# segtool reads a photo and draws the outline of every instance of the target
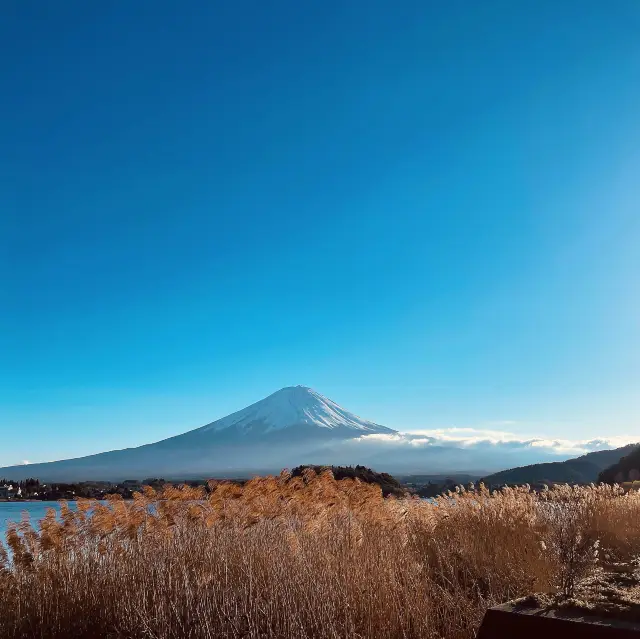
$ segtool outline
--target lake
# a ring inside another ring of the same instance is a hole
[[[45,517],[47,508],[53,507],[59,512],[59,506],[58,502],[50,501],[36,501],[32,502],[0,502],[0,540],[4,543],[7,526],[8,521],[20,522],[21,518],[23,512],[28,512],[32,523],[35,524],[40,520]],[[72,502],[68,502],[72,508],[76,505]]]

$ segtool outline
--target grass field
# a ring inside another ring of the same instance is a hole
[[[581,582],[603,562],[630,561],[640,553],[640,493],[610,486],[560,487],[537,494],[525,487],[490,493],[484,488],[445,495],[432,504],[416,499],[384,499],[378,487],[353,480],[336,481],[329,471],[318,475],[309,470],[303,477],[280,476],[255,479],[242,487],[224,482],[210,485],[210,490],[168,487],[158,494],[148,487],[131,502],[113,499],[106,504],[79,501],[77,512],[63,506],[61,520],[52,512],[37,526],[25,521],[7,532],[12,559],[0,556],[0,637],[146,637],[161,638],[239,637],[472,638],[488,606],[534,592],[557,592],[571,598]]]

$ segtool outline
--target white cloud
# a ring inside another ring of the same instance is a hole
[[[357,439],[362,442],[384,442],[391,445],[416,447],[445,446],[468,449],[491,446],[512,449],[543,450],[547,453],[561,455],[566,457],[577,456],[598,450],[614,449],[639,440],[639,436],[618,436],[576,440],[562,439],[552,439],[541,437],[529,437],[507,431],[491,429],[461,428],[456,427],[439,429],[419,430],[395,434],[381,434],[365,435]]]

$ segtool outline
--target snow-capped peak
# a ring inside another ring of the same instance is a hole
[[[232,427],[242,430],[255,428],[259,424],[261,431],[265,433],[302,425],[312,426],[328,429],[347,429],[355,431],[354,436],[370,433],[393,433],[393,430],[363,419],[344,409],[328,398],[305,386],[293,386],[283,388],[262,400],[226,417],[205,426],[197,430],[204,431],[219,431]]]

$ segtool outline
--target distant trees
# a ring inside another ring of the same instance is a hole
[[[632,482],[640,479],[640,446],[629,454],[623,457],[615,464],[601,472],[599,476],[599,482],[607,483],[611,484],[615,483]]]
[[[458,486],[461,482],[448,478],[441,481],[429,481],[428,483],[421,486],[416,490],[416,494],[420,497],[425,498],[431,498],[436,497],[445,493],[448,491],[455,491],[456,486]]]
[[[351,466],[332,466],[310,465],[302,465],[293,469],[292,473],[292,477],[301,476],[306,469],[310,468],[319,473],[327,469],[331,470],[336,480],[356,478],[363,482],[371,484],[378,484],[381,488],[384,496],[393,495],[400,497],[404,496],[407,491],[402,486],[398,480],[388,473],[379,473],[371,469],[361,465]]]
[[[0,486],[11,486],[15,492],[20,494],[23,498],[28,498],[39,493],[41,486],[39,480],[34,478],[29,478],[25,480],[19,481],[3,478],[0,481]]]

